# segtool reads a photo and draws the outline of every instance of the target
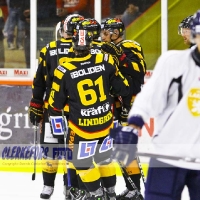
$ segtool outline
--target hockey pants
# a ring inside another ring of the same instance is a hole
[[[181,199],[181,195],[185,185],[186,186],[187,186],[189,193],[190,199],[192,200],[196,200],[200,199],[200,170],[193,170],[182,168],[172,166],[154,159],[151,159],[150,161],[147,179],[145,193],[145,200],[179,200]]]

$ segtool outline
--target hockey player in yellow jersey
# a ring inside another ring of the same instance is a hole
[[[126,98],[126,99],[122,101],[121,98],[116,99],[116,106],[115,119],[119,121],[122,126],[127,125],[127,121],[128,113],[136,95],[141,91],[141,87],[144,83],[144,78],[146,71],[146,64],[144,58],[143,50],[141,46],[138,42],[131,40],[124,40],[124,30],[125,32],[124,24],[121,19],[115,18],[108,18],[101,22],[101,38],[104,43],[101,48],[103,52],[106,52],[110,54],[119,61],[119,69],[122,74],[126,77],[129,82],[131,93],[130,98]],[[130,165],[126,167],[126,170],[132,180],[135,184],[140,191],[140,184],[141,172],[136,158]],[[121,198],[130,199],[134,200],[135,192],[126,177],[124,177],[126,184],[126,190],[116,197],[119,199]]]
[[[42,168],[42,172],[44,185],[43,190],[40,195],[40,198],[45,199],[49,199],[53,193],[54,189],[54,184],[58,166],[58,159],[53,159],[52,152],[51,148],[59,146],[64,143],[64,139],[63,134],[56,138],[52,136],[49,123],[47,110],[48,104],[48,100],[53,78],[53,74],[55,69],[58,65],[58,63],[62,62],[63,58],[70,55],[70,48],[72,45],[72,37],[75,25],[79,21],[84,19],[84,17],[78,14],[74,14],[66,17],[63,21],[59,23],[59,31],[61,38],[55,41],[52,41],[42,48],[40,52],[40,56],[39,63],[37,71],[33,80],[32,91],[32,98],[30,102],[29,115],[30,113],[30,120],[33,124],[41,122],[41,126],[40,143],[43,147],[48,147],[49,149],[48,155],[44,155]],[[70,169],[71,179],[71,185],[78,188],[75,169]],[[64,188],[66,199],[70,199],[69,192],[69,187],[67,191],[66,189],[67,185],[66,174],[63,178],[64,182]],[[68,111],[68,107],[66,105],[65,109],[66,113]]]
[[[77,172],[90,193],[94,199],[102,199],[104,194],[103,187],[109,199],[115,199],[115,192],[116,176],[115,167],[110,159],[110,155],[112,150],[112,141],[109,136],[109,131],[113,124],[112,103],[110,93],[117,95],[125,96],[129,94],[129,89],[127,81],[124,77],[119,75],[117,66],[114,65],[113,58],[107,54],[97,53],[99,54],[91,54],[90,52],[92,37],[91,31],[84,30],[80,22],[76,28],[76,31],[73,38],[73,46],[75,53],[75,58],[68,59],[62,66],[58,66],[54,73],[54,79],[49,99],[49,113],[50,117],[58,117],[52,120],[52,124],[56,124],[62,117],[58,111],[64,108],[66,101],[69,106],[69,111],[67,143],[73,150],[73,157],[72,161],[77,170]],[[53,126],[52,130],[56,133],[60,126]],[[94,160],[97,165],[92,164]]]
[[[91,54],[94,54],[101,53],[101,45],[103,44],[100,37],[101,27],[101,26],[98,22],[98,21],[93,18],[89,18],[91,19],[84,19],[90,21],[92,34],[93,34],[93,38],[92,45],[90,50]],[[88,30],[87,24],[86,27]]]

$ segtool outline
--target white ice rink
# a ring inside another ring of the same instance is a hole
[[[43,184],[42,178],[42,174],[40,173],[36,174],[36,180],[32,182],[32,174],[30,173],[20,173],[4,172],[0,172],[0,200],[41,200],[39,196],[42,190]],[[51,200],[64,200],[63,189],[63,183],[62,174],[58,173],[60,174],[57,174],[55,186],[54,193],[51,198]],[[117,185],[116,188],[116,192],[117,194],[124,190],[125,187],[124,182],[122,177],[118,177]],[[187,189],[185,189],[182,195],[182,199],[180,200],[189,200]],[[142,193],[144,192],[144,185],[141,179]]]

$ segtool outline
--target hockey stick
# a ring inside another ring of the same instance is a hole
[[[35,180],[36,174],[36,159],[37,161],[36,154],[37,140],[37,124],[35,121],[34,130],[34,145],[35,149],[34,156],[34,171],[32,175],[32,180]]]
[[[144,185],[145,185],[146,182],[143,170],[141,164],[139,157],[138,155],[137,158],[136,156],[137,161],[140,171]]]
[[[58,22],[56,26],[55,33],[55,40],[57,41],[58,38],[57,35],[61,25],[61,22]]]
[[[117,162],[120,167],[121,171],[125,176],[131,185],[133,189],[136,193],[135,200],[143,200],[144,199],[142,195],[132,180],[128,174],[123,164],[121,163],[123,162],[118,161]]]
[[[198,158],[184,157],[186,158],[177,156],[164,155],[151,153],[147,153],[137,152],[138,157],[139,156],[148,157],[160,159],[176,160],[178,161],[179,160],[183,160],[181,161],[196,163],[200,163],[200,158]]]
[[[64,110],[62,110],[63,125],[64,135],[64,140],[65,154],[66,163],[67,171],[67,179],[68,183],[67,181],[68,187],[71,187],[71,183],[70,174],[69,165],[67,157],[67,146],[66,142],[67,140],[67,136],[68,128],[66,124],[67,124],[66,119],[64,115]]]
[[[59,61],[58,50],[58,41],[57,43],[58,38],[57,35],[61,25],[61,22],[58,22],[56,26],[55,33],[56,49],[57,57],[57,67],[59,65]]]

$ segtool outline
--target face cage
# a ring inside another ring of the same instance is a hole
[[[181,23],[178,27],[178,35],[181,35],[181,31],[183,24]]]
[[[180,27],[178,31],[178,34],[182,36],[188,34],[189,33],[190,34],[191,33],[191,29],[190,28]],[[185,30],[182,29],[187,29]]]
[[[188,24],[181,23],[178,28],[178,35],[182,35],[183,34],[182,30],[183,28],[190,29],[190,25]]]

